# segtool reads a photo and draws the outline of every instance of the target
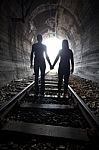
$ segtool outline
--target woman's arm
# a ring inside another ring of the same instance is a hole
[[[59,53],[57,55],[53,64],[53,69],[56,64],[58,60],[60,55],[60,50]]]
[[[45,46],[45,55],[48,62],[50,66],[50,69],[52,69],[52,67],[49,57],[47,53],[47,50]]]

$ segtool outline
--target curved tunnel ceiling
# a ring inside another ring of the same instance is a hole
[[[69,1],[67,6],[67,3],[65,1],[61,1],[61,0],[57,3],[51,3],[41,4],[37,6],[33,9],[34,5],[32,6],[31,7],[30,11],[28,15],[27,20],[29,20],[29,21],[32,31],[30,37],[31,35],[31,39],[34,34],[34,39],[36,34],[40,33],[46,38],[50,37],[55,36],[59,38],[66,38],[69,40],[70,46],[73,50],[78,51],[79,48],[79,58],[81,61],[81,46],[82,48],[81,41],[81,35],[80,33],[82,29],[81,23],[77,17],[74,11],[76,10],[77,6],[76,1],[75,3],[71,3],[71,5],[68,4],[70,4]]]
[[[16,70],[18,70],[17,73],[18,76],[21,76],[23,68],[27,69],[26,73],[30,73],[29,65],[30,61],[30,57],[29,59],[32,43],[30,41],[35,42],[37,33],[41,33],[45,39],[51,36],[55,36],[59,38],[68,38],[71,49],[74,51],[75,69],[75,74],[85,78],[99,81],[99,9],[98,0],[41,0],[8,0],[10,1],[4,0],[0,0],[0,21],[1,41],[1,49],[2,47],[1,59],[5,60],[9,59],[13,63],[12,68],[8,67],[9,71],[14,68],[14,74],[16,77]],[[8,57],[3,53],[6,48]],[[13,65],[16,61],[16,66]],[[4,80],[6,79],[2,77]],[[20,66],[19,61],[21,64]],[[6,43],[6,47],[5,46]]]
[[[41,5],[40,5],[33,10],[32,11],[28,19],[29,19],[29,20],[31,24],[31,26],[34,26],[34,35],[35,33],[35,32],[44,34],[45,33],[49,31],[50,30],[49,34],[50,33],[53,33],[53,35],[64,37],[68,37],[68,39],[72,39],[73,41],[73,37],[74,33],[79,33],[79,30],[81,26],[80,22],[76,16],[73,11],[68,8],[65,7],[60,4],[43,4]]]

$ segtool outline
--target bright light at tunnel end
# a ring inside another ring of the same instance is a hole
[[[47,52],[50,59],[51,63],[53,63],[60,49],[62,49],[62,39],[59,39],[55,37],[51,38],[48,38],[43,41],[43,45],[44,43],[47,47]]]

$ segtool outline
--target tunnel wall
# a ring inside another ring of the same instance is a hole
[[[17,12],[22,12],[20,11],[15,11],[20,8],[19,7],[17,3],[15,5],[15,1],[13,4],[13,1],[9,1],[7,4],[7,1],[3,1],[1,6],[0,9],[0,87],[4,85],[10,81],[14,79],[22,78],[28,76],[32,74],[32,72],[29,67],[30,65],[30,58],[31,44],[28,38],[28,35],[25,35],[25,30],[27,27],[25,26],[28,26],[27,23],[24,23],[21,21],[16,22],[11,20],[12,17],[18,18],[16,17],[21,17],[21,14],[17,14]]]
[[[81,64],[78,68],[78,71],[75,73],[81,77],[91,80],[96,81],[94,82],[99,82],[99,12],[98,5],[97,1],[93,1],[89,0],[91,1],[86,1],[86,5],[83,4],[85,3],[80,3],[78,8],[82,7],[81,8],[79,12],[79,14],[77,11],[77,15],[81,23],[81,33],[80,31],[81,37],[81,41],[82,45],[81,50]]]

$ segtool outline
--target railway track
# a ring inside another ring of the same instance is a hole
[[[57,96],[57,85],[58,81],[57,74],[53,72],[49,72],[46,74],[45,83],[45,95],[44,97],[38,96],[38,98],[34,98],[34,82],[31,83],[15,96],[9,101],[0,107],[0,121],[1,119],[0,128],[0,133],[2,136],[2,141],[6,140],[7,141],[9,137],[15,140],[19,140],[19,137],[23,136],[22,137],[24,140],[24,137],[35,138],[33,137],[39,138],[45,140],[56,141],[61,142],[66,144],[66,142],[67,141],[79,143],[79,142],[84,144],[87,143],[87,148],[89,148],[89,144],[91,149],[94,144],[96,144],[96,149],[98,146],[97,140],[99,137],[99,122],[89,109],[76,93],[73,90],[69,85],[69,98],[65,98],[61,95],[60,99]],[[57,148],[61,149],[66,149],[66,145],[64,147],[63,143],[62,145]],[[86,144],[85,147],[86,149]]]

